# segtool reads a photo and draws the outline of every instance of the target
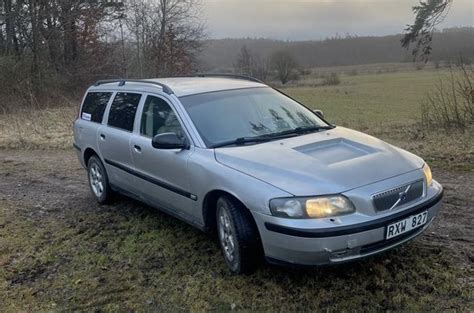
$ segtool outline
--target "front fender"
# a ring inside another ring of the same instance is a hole
[[[203,207],[203,202],[206,195],[213,190],[221,190],[227,192],[243,203],[249,210],[263,214],[271,215],[269,207],[269,203],[270,199],[281,197],[291,197],[292,195],[270,184],[226,166],[219,163],[215,159],[213,150],[197,148],[195,152],[188,162],[188,168],[190,184],[193,188],[193,192],[198,196],[198,206]]]

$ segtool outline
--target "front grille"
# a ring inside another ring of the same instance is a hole
[[[415,182],[404,185],[390,190],[379,193],[373,196],[373,201],[376,211],[383,211],[390,210],[416,200],[422,197],[423,193],[424,186],[423,179]]]

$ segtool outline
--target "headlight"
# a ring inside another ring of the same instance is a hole
[[[348,214],[355,212],[355,208],[349,199],[343,196],[335,195],[337,196],[317,197],[305,197],[283,198],[272,199],[270,202],[270,208],[273,215],[275,216],[287,218],[323,218]]]
[[[431,186],[433,181],[432,174],[430,167],[425,163],[423,167],[424,174],[426,178],[427,184],[427,186]]]

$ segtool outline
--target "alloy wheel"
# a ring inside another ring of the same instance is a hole
[[[89,177],[91,188],[96,197],[99,198],[101,197],[104,191],[104,187],[103,174],[101,169],[100,166],[95,163],[93,163],[90,168]]]
[[[233,262],[235,257],[235,251],[236,247],[235,240],[235,231],[233,228],[230,218],[228,210],[226,207],[223,206],[219,208],[218,223],[218,228],[220,243],[223,248],[225,256],[228,260],[228,261]]]

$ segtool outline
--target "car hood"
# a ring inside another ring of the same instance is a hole
[[[334,129],[255,145],[232,147],[227,147],[215,149],[216,160],[222,164],[256,178],[294,195],[303,196],[340,193],[399,175],[421,168],[424,164],[422,159],[408,152],[388,144],[374,137],[352,130],[340,127]]]

